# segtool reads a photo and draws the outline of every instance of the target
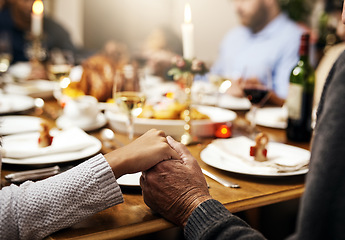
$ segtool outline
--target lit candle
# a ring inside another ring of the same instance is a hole
[[[183,49],[183,57],[187,59],[191,59],[195,57],[194,54],[194,27],[192,23],[191,22],[191,9],[189,4],[187,2],[185,6],[184,17],[184,22],[181,26],[182,33]]]
[[[43,3],[41,0],[35,0],[32,7],[31,22],[31,32],[33,36],[40,36],[42,32],[43,16],[43,12],[44,8]]]

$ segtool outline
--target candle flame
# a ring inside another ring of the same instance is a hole
[[[44,8],[43,3],[41,0],[35,0],[35,2],[33,4],[32,9],[33,13],[38,15],[43,13]]]
[[[189,3],[186,3],[184,13],[184,19],[185,23],[191,23],[192,18],[191,13],[191,8]]]

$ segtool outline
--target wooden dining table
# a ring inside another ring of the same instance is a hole
[[[124,203],[112,207],[98,213],[66,229],[61,230],[47,237],[52,240],[69,239],[125,239],[157,232],[176,227],[175,225],[153,212],[150,208],[146,206],[143,200],[140,187],[136,186],[121,186],[124,198]],[[305,175],[301,175],[280,177],[260,177],[228,172],[211,167],[204,163],[200,158],[200,152],[215,138],[213,137],[198,139],[197,144],[189,145],[188,149],[197,160],[200,166],[206,170],[218,176],[236,183],[240,185],[240,188],[227,188],[206,176],[206,178],[211,196],[222,203],[228,210],[234,213],[253,209],[298,198],[303,194]],[[309,150],[309,143],[297,143],[288,141],[285,135],[285,130],[257,126],[258,130],[267,133],[271,141],[289,144]],[[54,114],[61,110],[55,99],[46,100],[45,109],[31,110],[28,114],[42,117],[49,121],[54,126]],[[232,136],[238,136],[243,134],[248,126],[245,116],[246,111],[236,111],[238,116],[231,126]],[[22,166],[7,164],[3,164],[1,175],[2,185],[9,185],[3,178],[6,174],[27,169]],[[126,135],[116,132],[116,136],[117,140],[125,144],[130,143]],[[88,133],[100,139],[100,131],[96,130]],[[112,150],[103,146],[101,152],[106,153]],[[67,164],[77,164],[86,159],[81,159]]]

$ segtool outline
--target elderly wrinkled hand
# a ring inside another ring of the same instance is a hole
[[[203,202],[211,198],[208,189],[206,181],[197,162],[188,150],[183,144],[177,142],[169,136],[167,138],[169,144],[178,152],[180,156],[174,159],[160,162],[157,165],[143,173],[140,179],[140,183],[143,193],[143,197],[146,204],[153,210],[157,212],[167,219],[175,223],[175,224],[185,226],[190,215],[197,206]]]

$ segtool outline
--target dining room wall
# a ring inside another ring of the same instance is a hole
[[[100,1],[88,0],[52,0],[52,16],[65,26],[71,34],[73,42],[77,45],[82,46],[88,49],[97,50],[101,48],[107,41],[112,40],[121,41],[127,43],[131,50],[134,52],[139,50],[145,39],[155,28],[162,26],[166,26],[172,29],[178,37],[181,37],[181,24],[184,20],[184,9],[186,2],[190,3],[192,14],[192,21],[194,25],[195,41],[194,40],[196,57],[212,65],[218,54],[218,49],[222,39],[227,32],[238,24],[238,20],[233,7],[233,1],[229,0],[135,0],[104,0]],[[316,16],[315,20],[317,25],[318,18]],[[321,2],[324,0],[315,0]]]
[[[113,40],[124,42],[134,51],[139,48],[140,44],[147,36],[149,32],[157,26],[162,25],[166,25],[170,26],[170,19],[172,18],[172,14],[170,10],[172,7],[172,0],[147,0],[143,1],[139,0],[130,0],[126,1],[120,0],[105,0],[99,1],[89,0],[85,0],[84,14],[84,37],[85,47],[93,49],[98,49],[102,47],[106,41]]]
[[[181,24],[184,20],[184,7],[187,0],[129,0],[125,1],[121,0],[104,0],[100,1],[88,0],[84,0],[84,47],[92,49],[100,49],[107,40],[116,40],[126,42],[132,51],[137,51],[140,47],[144,40],[153,29],[162,26],[168,26],[181,38]],[[233,9],[232,2],[228,0],[189,0],[192,12],[192,19],[195,31],[195,52],[197,57],[207,62],[212,62],[216,58],[220,41],[226,32],[237,24],[237,19]]]
[[[222,39],[227,32],[238,24],[238,20],[233,5],[233,1],[227,0],[175,0],[174,3],[172,25],[175,30],[181,35],[181,24],[184,20],[184,9],[186,2],[190,3],[192,14],[192,21],[194,26],[195,40],[194,38],[195,46],[195,51],[196,57],[210,63],[214,62],[218,54],[218,49]]]
[[[53,18],[63,26],[70,34],[72,40],[75,45],[80,47],[84,46],[84,17],[83,19],[84,13],[84,0],[72,0],[74,1],[68,0],[50,0],[44,2],[45,6],[45,14],[46,14]]]

